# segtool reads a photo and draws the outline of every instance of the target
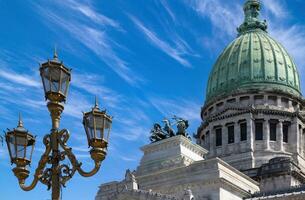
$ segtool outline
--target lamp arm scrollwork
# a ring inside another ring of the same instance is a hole
[[[25,191],[29,191],[35,188],[35,187],[40,179],[41,182],[41,177],[43,176],[44,170],[45,167],[48,162],[49,158],[49,155],[51,151],[50,139],[50,135],[48,134],[44,136],[43,142],[45,146],[45,151],[41,157],[37,167],[34,174],[34,178],[31,184],[27,186],[25,184],[25,179],[19,179],[19,184],[22,190],[23,189]]]
[[[80,175],[84,177],[90,177],[96,174],[99,170],[101,166],[101,161],[96,161],[95,159],[95,164],[94,168],[90,171],[88,172],[84,171],[81,167],[82,163],[78,161],[76,157],[73,153],[71,148],[66,145],[66,143],[68,140],[70,136],[69,131],[66,129],[64,129],[60,131],[58,135],[59,135],[59,143],[60,145],[63,149],[66,155],[70,161],[72,165],[73,166],[72,171],[77,170]]]

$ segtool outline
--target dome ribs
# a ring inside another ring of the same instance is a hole
[[[273,80],[271,78],[271,81],[280,81],[279,80],[280,75],[279,74],[280,70],[278,70],[277,59],[277,57],[275,51],[274,46],[270,40],[270,38],[263,34],[262,35],[267,42],[268,42],[270,49],[272,52],[269,51],[268,53],[269,55],[268,54],[268,59],[266,58],[263,60],[270,59],[268,60],[273,60],[273,70],[272,72],[270,67],[270,69],[266,69],[266,67],[269,67],[265,65],[264,66],[266,71],[270,71],[270,76],[273,76]],[[267,76],[265,76],[265,80],[268,81],[269,81],[269,77]]]
[[[231,46],[229,56],[226,63],[227,69],[226,87],[227,89],[230,88],[230,84],[235,85],[238,80],[235,79],[237,78],[233,76],[237,73],[238,73],[238,68],[236,64],[234,66],[235,60],[234,62],[233,52],[235,52],[236,48],[236,47],[240,46],[240,43],[236,42]]]
[[[253,69],[253,78],[255,82],[258,79],[254,77],[256,76],[254,75],[258,74],[258,76],[264,77],[266,76],[265,63],[265,56],[264,51],[265,53],[263,42],[261,37],[256,33],[253,33],[256,35],[259,46],[259,50],[257,50],[257,57],[252,59],[256,59],[260,60],[259,59],[261,60],[259,61],[254,65],[252,71]],[[261,73],[255,73],[254,67],[258,68],[257,72],[259,69]],[[257,65],[259,66],[256,67],[256,65]]]

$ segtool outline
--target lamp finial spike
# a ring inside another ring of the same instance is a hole
[[[98,108],[99,108],[98,103],[98,99],[96,95],[95,97],[95,106],[93,107]]]
[[[18,127],[23,127],[23,123],[21,113],[19,111],[19,118],[18,123]]]
[[[56,44],[54,47],[54,53],[53,58],[54,60],[58,60],[57,49]]]

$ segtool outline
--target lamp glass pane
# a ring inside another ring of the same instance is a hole
[[[104,133],[105,121],[104,116],[98,115],[95,116],[96,133],[96,135],[97,138],[95,139],[103,139],[104,137]]]
[[[94,119],[92,115],[93,114],[90,114],[86,116],[85,119],[85,127],[87,135],[89,142],[93,137],[94,139]]]
[[[47,91],[46,92],[50,91],[55,92],[59,92],[60,88],[59,89],[61,70],[59,67],[47,67],[44,69],[43,78],[43,79],[47,79],[45,81]]]
[[[51,84],[48,77],[47,72],[48,74],[48,68],[44,68],[42,74],[42,78],[45,91],[45,92],[49,92],[51,89]]]
[[[27,135],[25,134],[23,135],[16,135],[15,140],[16,138],[17,154],[17,158],[26,158],[26,148],[28,144]]]
[[[105,134],[104,138],[108,143],[109,137],[109,136],[111,128],[111,124],[112,124],[110,120],[109,119],[105,119],[105,123],[106,121],[105,126],[105,131],[104,129]]]
[[[63,71],[62,70],[61,85],[60,89],[62,93],[63,94],[66,96],[69,85],[70,75],[67,73]]]
[[[30,161],[31,161],[32,154],[34,146],[35,145],[30,145],[26,147],[25,146],[25,151],[26,155],[25,153],[25,158]]]
[[[16,154],[15,141],[13,135],[10,135],[8,139],[8,144],[9,150],[11,154],[11,158],[13,159],[16,158]]]

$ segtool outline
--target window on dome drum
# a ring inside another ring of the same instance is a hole
[[[246,141],[247,139],[247,123],[245,122],[243,123],[241,123],[240,126],[240,141]]]
[[[268,96],[268,103],[269,105],[273,105],[276,106],[277,104],[277,97],[275,96]]]
[[[221,128],[217,128],[216,131],[216,146],[222,146],[222,129]]]
[[[289,106],[289,100],[286,98],[281,98],[281,103],[283,108],[284,107],[288,108]]]
[[[255,95],[254,98],[255,104],[260,104],[264,103],[264,96],[262,95]]]
[[[230,99],[229,100],[228,98],[227,103],[232,103],[236,102],[236,99],[234,98]]]
[[[283,127],[283,142],[288,143],[288,139],[289,129],[289,124],[285,124],[284,122]]]
[[[269,126],[270,136],[270,141],[276,141],[276,137],[277,127],[276,129],[277,125],[275,122],[270,122]]]
[[[228,129],[228,144],[234,143],[234,125],[231,125],[227,127]]]
[[[240,103],[244,105],[248,105],[249,103],[249,101],[250,97],[248,96],[242,96],[244,97],[240,97]]]
[[[255,140],[263,140],[263,122],[259,121],[261,122],[255,122]]]

